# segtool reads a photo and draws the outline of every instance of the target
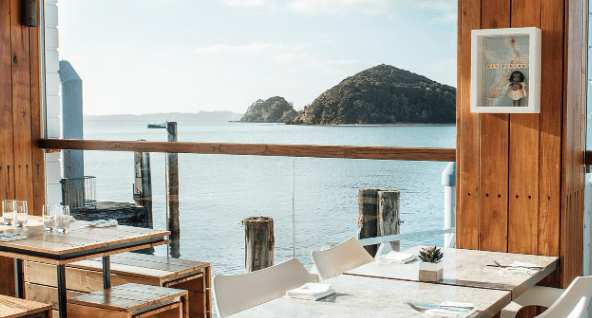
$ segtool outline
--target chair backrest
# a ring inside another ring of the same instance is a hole
[[[311,254],[312,258],[320,279],[324,280],[343,273],[348,270],[373,261],[373,257],[366,251],[356,238],[352,237],[341,243],[329,249],[321,251],[313,251]]]
[[[572,314],[576,314],[572,317],[579,317],[574,311],[581,305],[582,299],[584,304],[582,314],[587,307],[592,295],[592,276],[587,276],[583,277],[581,276],[574,279],[574,280],[552,306],[550,307],[536,318],[550,317],[571,317]]]
[[[299,287],[311,281],[311,277],[309,273],[297,258],[293,258],[285,262],[255,272],[238,275],[218,275],[214,277],[213,282],[214,299],[216,303],[218,317],[222,318],[247,309],[283,295],[289,290]]]
[[[566,318],[579,318],[584,317],[584,310],[585,312],[587,306],[586,305],[588,301],[587,297],[582,297],[578,302],[575,307],[572,311]]]

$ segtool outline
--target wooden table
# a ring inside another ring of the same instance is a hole
[[[166,237],[170,232],[162,230],[157,230],[127,226],[122,226],[98,228],[88,227],[88,222],[78,221],[72,222],[68,233],[64,234],[44,231],[39,218],[32,217],[29,222],[27,239],[11,241],[0,241],[0,256],[10,257],[15,259],[16,276],[15,281],[17,293],[17,297],[23,298],[23,285],[22,260],[37,261],[57,265],[57,281],[60,318],[65,318],[67,314],[66,309],[66,289],[65,264],[76,261],[97,257],[103,257],[103,285],[105,289],[110,288],[110,255],[150,247],[167,243]],[[0,231],[17,232],[21,229],[0,225]]]
[[[510,302],[510,292],[506,291],[475,288],[438,284],[423,283],[419,282],[347,275],[339,275],[322,282],[332,285],[336,292],[334,295],[315,301],[290,298],[283,296],[241,312],[234,314],[232,318],[291,317],[297,318],[312,317],[353,317],[427,317],[422,313],[418,312],[403,303],[405,301],[437,304],[446,301],[452,301],[474,303],[478,306],[479,317],[491,317],[501,311],[502,308]]]
[[[533,286],[554,271],[557,267],[558,257],[493,252],[448,248],[442,248],[444,269],[443,280],[437,283],[460,286],[484,288],[509,291],[514,299]],[[405,280],[418,281],[418,264],[421,262],[417,259],[411,262],[404,264],[388,263],[375,261],[345,272],[348,275],[352,275]],[[509,264],[518,261],[540,265],[545,268],[539,271],[509,271],[487,266],[489,264],[494,264],[494,260],[502,264]],[[418,255],[422,246],[416,246],[402,252]]]

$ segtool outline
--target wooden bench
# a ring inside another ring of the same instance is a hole
[[[188,292],[184,290],[131,283],[115,286],[106,290],[102,290],[68,299],[67,311],[69,317],[119,318],[188,318]]]
[[[133,253],[124,253],[111,256],[111,286],[116,286],[127,283],[134,283],[188,290],[189,296],[189,317],[194,318],[211,318],[211,267],[209,263]],[[24,263],[25,293],[26,299],[57,305],[56,272],[56,267],[50,264],[27,261]],[[102,262],[99,258],[67,264],[66,272],[67,299],[86,293],[102,290]]]
[[[0,295],[0,318],[21,318],[19,317],[27,318],[52,318],[52,305],[17,298],[3,295]]]

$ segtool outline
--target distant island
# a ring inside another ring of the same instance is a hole
[[[363,71],[345,79],[335,86],[321,94],[309,105],[305,106],[303,111],[297,112],[293,109],[292,105],[286,102],[284,98],[276,96],[265,101],[259,100],[251,105],[240,121],[247,122],[275,122],[291,124],[318,125],[373,124],[420,123],[456,123],[456,88],[441,84],[420,75],[391,66],[382,64]]]
[[[282,97],[277,96],[269,98],[265,101],[260,99],[253,103],[248,109],[244,116],[239,120],[242,122],[275,123],[290,123],[296,118],[298,114],[294,109],[292,104],[288,102]]]

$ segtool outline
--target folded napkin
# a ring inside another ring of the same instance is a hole
[[[475,309],[469,310],[457,310],[453,308],[438,308],[430,309],[425,312],[425,315],[429,317],[448,318],[465,318],[476,317],[478,314],[476,305],[472,303],[464,303],[448,301],[440,303],[440,306],[455,306],[472,307]]]
[[[412,254],[403,253],[392,251],[380,257],[379,260],[380,262],[391,263],[406,263],[416,259],[418,255]]]
[[[91,222],[86,226],[90,227],[104,227],[117,226],[118,224],[117,220],[111,219],[109,220],[99,220]]]
[[[307,283],[302,286],[298,288],[287,291],[286,294],[288,297],[304,299],[313,300],[317,300],[319,299],[335,293],[331,286],[327,284],[313,283]]]

